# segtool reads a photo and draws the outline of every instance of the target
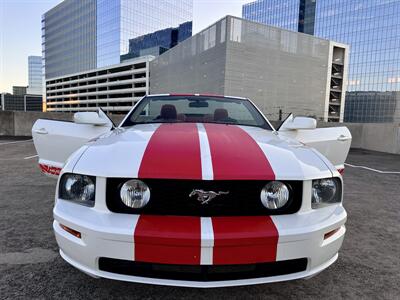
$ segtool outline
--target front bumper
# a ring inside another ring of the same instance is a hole
[[[227,253],[233,253],[232,257],[228,258],[229,264],[235,264],[235,259],[239,259],[238,264],[253,263],[262,263],[266,261],[259,261],[263,256],[252,255],[252,250],[246,255],[242,255],[243,251],[255,247],[255,252],[272,247],[276,247],[272,261],[286,261],[307,258],[307,265],[304,271],[274,276],[229,280],[207,281],[179,280],[128,275],[103,271],[99,266],[100,257],[130,261],[134,261],[138,254],[134,252],[138,243],[133,236],[140,216],[135,215],[117,214],[94,208],[89,208],[65,201],[59,199],[54,209],[54,221],[53,226],[62,257],[73,266],[92,276],[135,282],[165,285],[196,287],[214,287],[247,285],[290,280],[301,278],[310,277],[320,272],[332,264],[337,258],[345,233],[346,212],[341,204],[315,210],[311,210],[290,215],[271,216],[271,218],[279,234],[277,242],[273,245],[266,244],[257,249],[257,236],[247,240],[243,236],[232,239],[232,235],[235,231],[229,233],[228,243],[223,246]],[[191,252],[197,244],[188,236],[183,235],[178,238],[169,236],[163,237],[157,242],[153,242],[160,233],[155,229],[154,232],[148,231],[151,239],[142,238],[140,243],[149,243],[147,248],[159,254],[156,263],[165,263],[162,257],[176,251],[180,253],[176,262],[183,261],[183,266],[191,263],[185,260],[185,251]],[[202,265],[213,265],[213,254],[216,250],[213,234],[203,229],[198,244],[200,248],[198,262]],[[63,229],[60,224],[67,226],[81,233],[81,238],[77,238]],[[325,233],[338,229],[333,235],[324,238]],[[177,241],[178,247],[172,244]],[[176,263],[171,260],[166,263]]]

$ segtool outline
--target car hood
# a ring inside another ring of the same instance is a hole
[[[176,124],[141,124],[126,128],[117,128],[107,135],[91,142],[74,166],[73,172],[102,177],[153,178],[162,179],[213,180],[305,180],[332,176],[331,169],[319,156],[314,150],[296,141],[280,137],[276,132],[256,127],[218,124],[174,123]]]

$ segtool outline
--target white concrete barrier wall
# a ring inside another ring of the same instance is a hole
[[[360,148],[390,153],[400,154],[400,128],[399,124],[388,123],[378,124],[366,123],[368,124],[363,124],[362,131],[362,136],[361,140],[362,142]]]
[[[357,148],[376,151],[389,153],[396,154],[400,154],[400,123],[319,123],[318,126],[320,127],[343,126],[347,126],[352,134],[352,148]]]
[[[352,144],[352,148],[358,148],[396,154],[400,154],[400,123],[327,123],[319,122],[318,127],[347,126],[351,132],[353,137]],[[31,136],[31,129],[35,121],[40,118],[67,120],[71,121],[73,114],[71,113],[39,112],[22,112],[0,111],[0,136]],[[113,115],[112,118],[116,124],[119,124],[123,117],[123,115]]]

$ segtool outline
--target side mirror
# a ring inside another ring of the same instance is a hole
[[[74,114],[74,122],[78,124],[89,124],[98,126],[102,126],[109,125],[109,120],[106,119],[101,117],[97,112],[78,112]]]
[[[284,123],[281,128],[284,130],[284,129],[289,130],[310,129],[315,129],[317,124],[317,122],[314,118],[306,117],[295,117],[295,118]]]

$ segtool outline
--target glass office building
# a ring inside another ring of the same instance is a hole
[[[26,94],[27,94],[27,87],[25,86],[13,86],[12,89],[13,93],[12,93],[13,95],[22,96]]]
[[[29,84],[27,89],[27,93],[30,94],[41,95],[42,93],[42,57],[40,56],[29,56],[28,59],[28,82]]]
[[[391,122],[396,121],[396,94],[390,92],[400,91],[400,1],[386,0],[354,0],[350,1],[338,0],[323,1],[319,0],[316,7],[314,35],[323,36],[333,40],[350,44],[350,60],[345,113],[345,121],[358,122]]]
[[[244,5],[243,4],[242,11],[243,18],[257,22],[266,24],[290,30],[312,34],[313,34],[315,9],[315,0],[258,0]]]
[[[66,0],[44,14],[42,18],[42,44],[46,79],[52,78],[96,68],[112,65],[121,62],[121,55],[126,55],[129,50],[129,40],[164,28],[175,27],[192,20],[193,8],[193,0],[167,0],[163,1],[153,0],[88,0],[84,1]]]
[[[193,0],[170,0],[166,1],[152,0],[97,0],[97,67],[101,67],[113,64],[119,63],[121,55],[126,55],[129,51],[130,40],[159,30],[171,27],[176,27],[183,23],[192,20],[193,10]],[[191,25],[190,27],[190,37],[191,35]]]
[[[148,55],[158,56],[175,46],[180,42],[192,36],[192,21],[181,24],[177,27],[160,30],[134,38],[129,40],[129,47],[128,54],[120,56],[122,61],[128,59]]]
[[[95,67],[96,63],[96,0],[81,1],[67,0],[62,2],[47,12],[42,17],[42,54],[46,79],[63,75]]]
[[[392,122],[399,121],[400,101],[398,96],[400,89],[400,1],[396,0],[287,0],[283,1],[267,0],[259,0],[243,6],[243,17],[255,21],[299,31],[350,45],[350,57],[345,112],[345,121],[354,122]],[[282,14],[281,6],[286,4],[291,7],[290,11],[295,11],[294,7],[298,7],[298,16],[293,18],[293,13],[286,15]]]
[[[42,96],[40,95],[18,94],[0,93],[0,110],[11,111],[42,111]]]

